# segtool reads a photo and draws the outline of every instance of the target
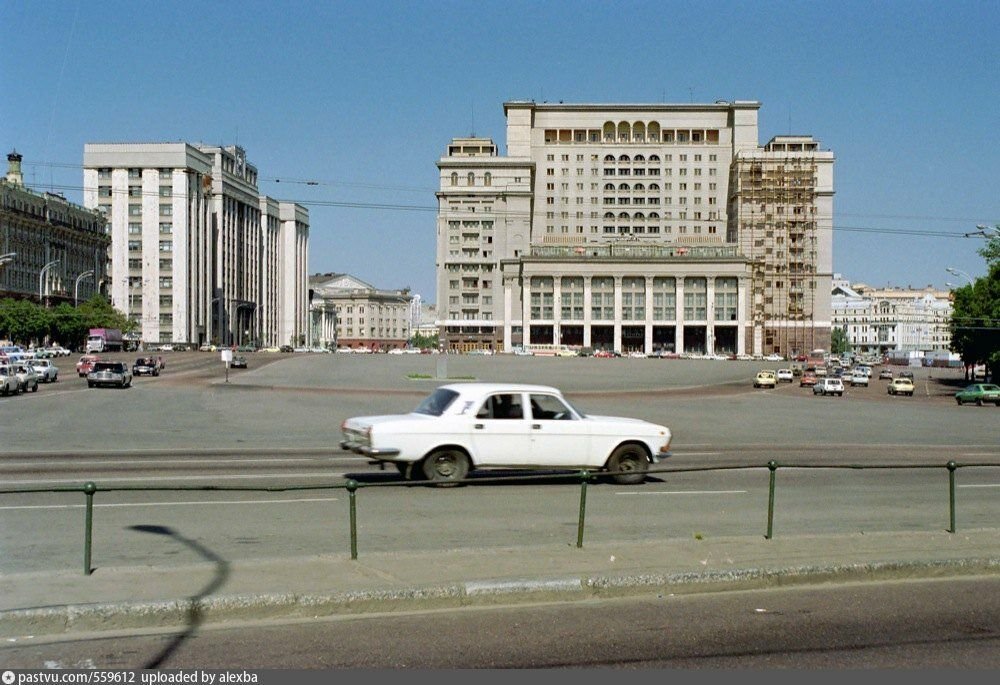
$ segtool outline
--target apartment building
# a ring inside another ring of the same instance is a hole
[[[334,311],[332,320],[336,328],[336,335],[331,341],[327,332],[326,342],[341,347],[382,351],[405,347],[410,337],[412,328],[411,312],[413,297],[408,289],[392,290],[379,289],[349,274],[324,273],[310,276],[309,280],[315,310]]]
[[[182,143],[87,143],[84,150],[84,205],[104,211],[110,225],[110,293],[113,306],[127,313],[140,327],[142,341],[196,347],[207,342],[224,345],[255,344],[263,346],[304,343],[307,333],[307,273],[309,218],[306,208],[259,194],[257,186],[258,172],[242,148],[195,145]]]
[[[833,326],[844,330],[852,350],[865,354],[887,354],[898,352],[924,355],[948,352],[951,343],[950,324],[952,313],[952,297],[950,291],[942,291],[929,286],[923,289],[891,287],[877,288],[860,283],[851,284],[835,273],[831,302]]]
[[[107,250],[110,240],[106,232],[106,217],[99,212],[70,202],[60,194],[30,190],[24,184],[21,166],[23,156],[15,151],[7,155],[8,169],[6,176],[0,180],[0,298],[30,299],[53,305],[63,302],[73,304],[88,299],[101,290],[107,279]]]
[[[438,162],[437,289],[442,344],[449,349],[489,348],[499,351],[536,343],[636,351],[793,353],[829,346],[833,155],[808,136],[778,136],[762,147],[758,144],[758,102],[742,101],[708,104],[591,105],[516,101],[503,104],[507,120],[507,155],[501,155],[491,138],[454,138]]]

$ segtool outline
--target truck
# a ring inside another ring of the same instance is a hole
[[[90,354],[106,352],[123,351],[123,339],[121,329],[103,328],[93,328],[89,330],[86,347],[86,352]]]

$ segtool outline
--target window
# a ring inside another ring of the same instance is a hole
[[[641,277],[623,277],[622,282],[622,318],[626,320],[641,320],[645,319],[645,279]]]
[[[684,279],[684,319],[687,321],[702,321],[707,319],[707,279],[703,277],[688,277]]]
[[[583,320],[584,316],[583,293],[584,286],[582,277],[563,277],[561,280],[561,292],[560,311],[562,319]],[[578,227],[580,230],[582,233],[582,227]]]
[[[553,285],[553,279],[550,277],[532,277],[530,280],[530,315],[532,319],[553,319],[553,300],[554,296]]]
[[[594,320],[610,321],[614,319],[614,277],[593,277],[591,283],[591,318]]]
[[[670,277],[656,277],[653,279],[652,294],[653,319],[660,321],[672,321],[676,319],[676,283],[674,278]]]
[[[458,184],[458,174],[454,172],[451,175],[451,185],[453,186],[457,186]]]
[[[467,176],[467,185],[471,187],[472,186],[474,186],[474,175],[471,171]]]

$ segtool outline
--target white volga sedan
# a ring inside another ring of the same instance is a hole
[[[650,464],[670,455],[671,431],[668,427],[638,419],[584,414],[563,397],[559,389],[539,385],[484,383],[457,383],[438,387],[409,414],[349,418],[342,423],[341,448],[370,458],[380,463],[392,463],[407,479],[424,479],[440,484],[463,480],[472,469],[506,468],[525,469],[585,469],[606,471],[615,482],[625,484],[642,483]]]

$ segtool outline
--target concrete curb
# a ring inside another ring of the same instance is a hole
[[[706,572],[614,574],[601,573],[547,578],[465,582],[433,586],[321,594],[302,593],[252,594],[153,601],[76,604],[0,611],[0,638],[57,636],[142,629],[189,629],[206,624],[268,620],[288,620],[478,606],[587,600],[648,594],[676,595],[838,582],[940,578],[998,573],[1000,569],[1000,556],[916,562],[881,562],[818,566],[813,565],[772,568],[738,568]]]

